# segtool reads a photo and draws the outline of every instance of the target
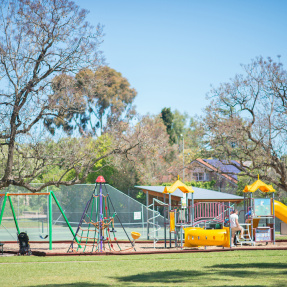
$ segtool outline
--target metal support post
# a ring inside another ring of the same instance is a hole
[[[169,213],[171,210],[171,195],[169,192]],[[170,249],[171,247],[171,232],[169,227],[169,237]]]
[[[247,218],[246,213],[247,213],[246,206],[246,195],[244,191],[244,221],[245,223]]]
[[[164,245],[166,249],[166,207],[165,205],[163,206],[164,210],[164,215],[163,213],[164,217]],[[166,194],[163,195],[164,204],[166,204]]]
[[[147,190],[146,193],[146,203],[147,217],[147,240],[149,240],[149,224],[148,220],[149,216],[149,207],[148,209],[149,203],[149,194]]]
[[[230,248],[232,248],[232,231],[230,221],[230,202],[228,202],[228,212],[229,226],[230,241]]]
[[[272,199],[273,203],[272,201],[273,211],[273,245],[275,245],[275,221],[276,223],[275,216],[275,212],[274,197],[274,191],[272,194]]]
[[[181,223],[180,229],[180,233],[181,245],[181,250],[183,247],[183,227]]]
[[[102,252],[103,246],[103,235],[102,230],[103,214],[103,201],[102,188],[102,184],[100,181],[100,192],[99,196],[100,202],[99,201],[100,207],[100,223],[99,227],[100,237],[100,252]]]
[[[53,192],[54,191],[50,191],[50,193],[52,196],[54,200],[62,215],[72,234],[75,239],[77,243],[79,243],[78,239],[77,239],[73,230],[66,216],[59,203]]]
[[[192,220],[191,221],[193,227],[194,221],[194,195],[192,192],[192,207],[191,211],[192,215]]]
[[[175,222],[175,226],[174,237],[175,247],[177,247],[177,227],[178,229],[177,224],[177,216],[176,209],[174,209],[174,214]]]
[[[142,234],[144,234],[144,210],[143,205],[141,206],[142,210],[141,212],[142,222]]]
[[[49,250],[52,250],[52,195],[53,194],[49,193],[49,199],[48,197],[49,205]]]
[[[153,226],[154,240],[154,247],[155,249],[156,238],[156,234],[157,236],[156,231],[155,216],[155,203],[154,199],[156,198],[153,198],[153,206],[152,204],[153,208],[153,214],[152,212],[153,216],[153,224],[152,222]]]
[[[254,219],[252,218],[254,218],[253,209],[253,197],[251,192],[250,195],[250,203],[251,219],[251,223],[250,221],[251,225],[251,238],[252,242],[254,240],[254,236],[253,223]]]
[[[18,224],[16,216],[12,202],[12,200],[10,196],[8,194],[8,197],[10,204],[13,216],[14,221],[17,229],[18,235],[20,234],[20,230]]]
[[[187,219],[189,219],[188,214],[189,216],[188,209],[188,205],[189,207],[188,202],[188,193],[186,193],[186,224],[187,224],[189,220]]]
[[[0,217],[0,226],[1,224],[4,212],[4,210],[6,205],[7,195],[9,193],[5,193],[5,195],[3,201],[1,212]]]

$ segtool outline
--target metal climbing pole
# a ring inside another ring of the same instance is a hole
[[[99,219],[100,223],[99,225],[100,239],[100,252],[102,252],[103,246],[103,237],[102,230],[103,214],[103,208],[102,210],[103,205],[103,201],[102,186],[102,182],[100,182],[100,192],[99,196],[100,204],[100,221]]]

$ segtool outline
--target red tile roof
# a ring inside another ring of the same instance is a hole
[[[206,162],[202,159],[198,158],[197,160],[196,158],[196,161],[207,167],[212,170],[220,174],[229,180],[235,183],[236,185],[238,182],[239,181],[230,176],[224,173],[221,173],[221,171],[215,167]]]

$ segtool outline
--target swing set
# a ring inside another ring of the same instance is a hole
[[[37,214],[31,216],[30,220],[37,220],[38,222],[39,235],[40,239],[44,240],[49,238],[49,249],[52,250],[52,239],[53,235],[52,228],[53,223],[52,204],[53,199],[65,221],[65,222],[74,238],[75,234],[68,220],[57,199],[53,191],[48,192],[40,193],[11,193],[7,192],[4,194],[0,194],[0,200],[2,196],[2,206],[0,216],[0,226],[2,226],[10,233],[7,229],[3,224],[3,218],[5,207],[7,210],[7,201],[9,201],[13,217],[17,232],[17,236],[24,230],[21,230],[15,211],[15,209],[11,198],[21,196],[38,196],[38,210]],[[41,219],[42,226],[40,226],[40,207],[39,196],[48,196],[47,205],[47,215]],[[44,219],[47,219],[47,233],[44,232]],[[78,241],[76,237],[75,241]]]

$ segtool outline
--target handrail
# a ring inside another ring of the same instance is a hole
[[[156,235],[159,230],[161,229],[160,225],[155,222],[155,219],[160,216],[160,212],[156,211],[155,212],[154,206],[155,208],[155,202],[163,206],[167,206],[169,205],[157,199],[153,198],[153,203],[147,206],[147,207],[149,210],[151,206],[152,207],[153,215],[151,218],[147,219],[147,223],[153,225],[153,231],[149,232],[148,235],[149,236],[154,240],[154,249],[155,247],[156,242],[157,244],[158,239]]]
[[[194,204],[194,221],[193,226],[195,226],[203,222],[212,222],[210,221],[224,222],[225,218],[225,214],[228,210],[229,207],[224,204],[225,203],[215,202],[201,202]]]

